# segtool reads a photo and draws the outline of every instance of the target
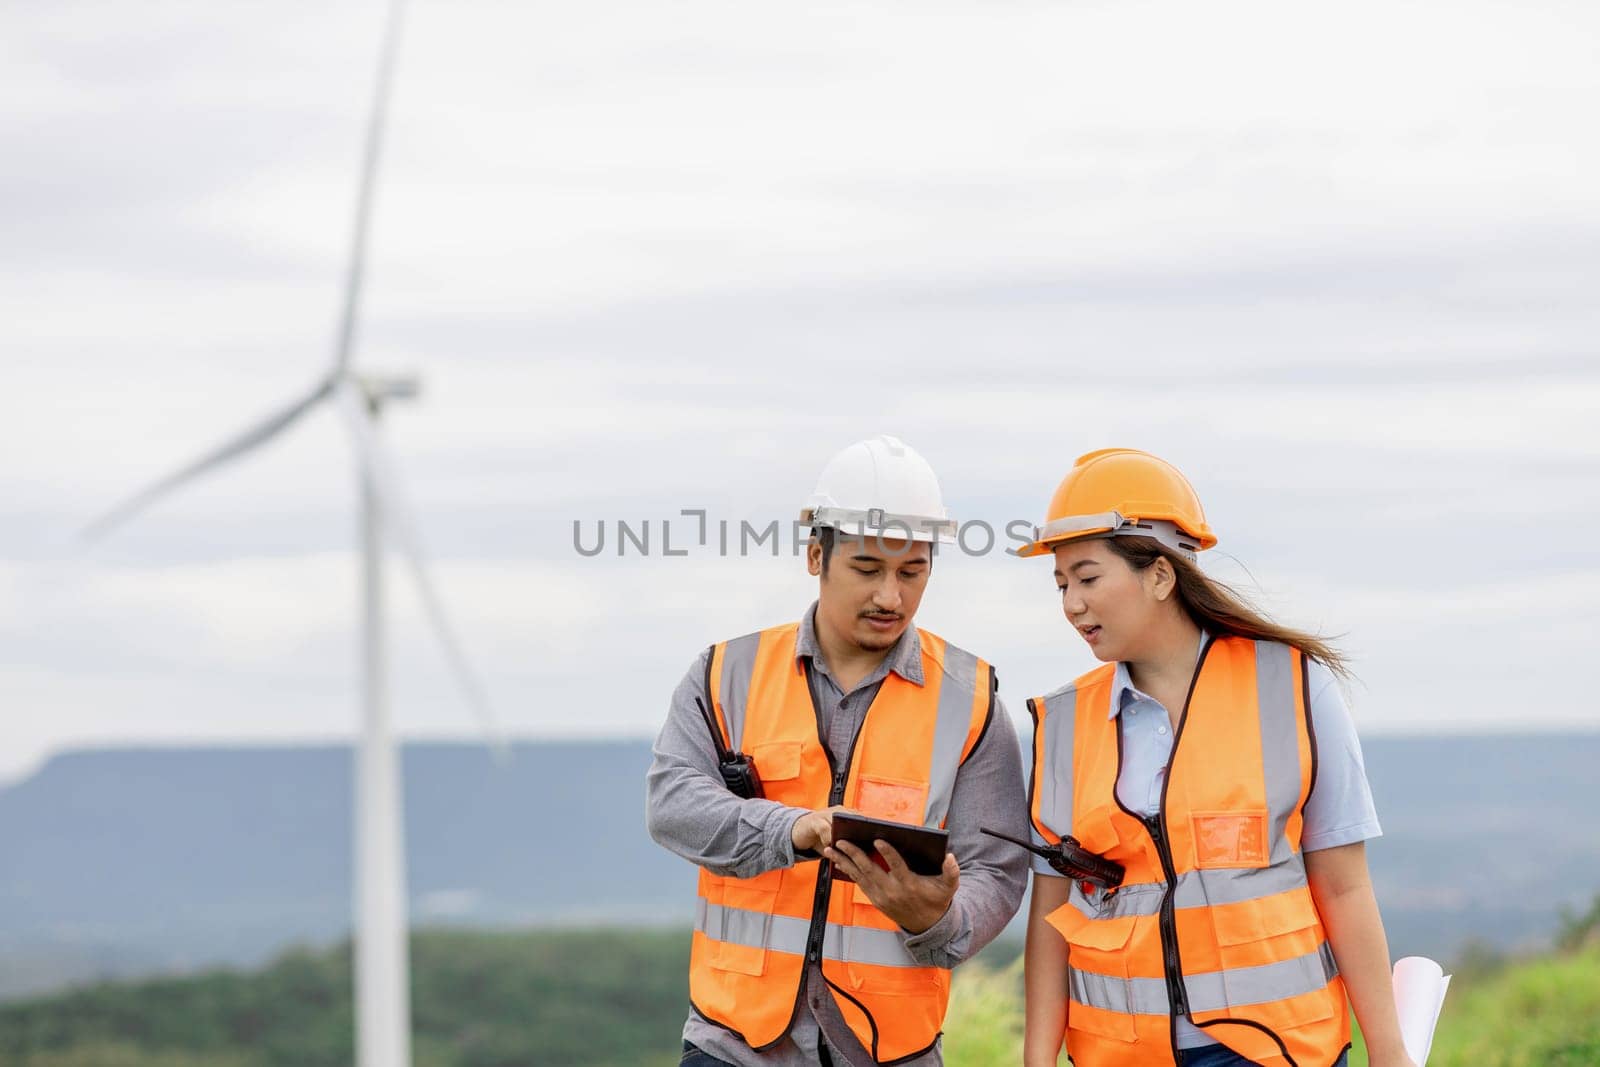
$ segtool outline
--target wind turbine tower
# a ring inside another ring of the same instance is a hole
[[[372,205],[401,26],[403,0],[391,0],[367,127],[339,321],[331,367],[307,394],[109,511],[85,530],[86,539],[99,539],[181,485],[245,455],[273,440],[327,400],[337,405],[351,438],[358,471],[362,567],[361,726],[354,778],[356,1064],[360,1067],[410,1067],[408,926],[400,771],[390,716],[385,628],[384,561],[386,544],[393,546],[409,567],[426,614],[465,695],[497,749],[502,751],[484,692],[467,663],[433,586],[381,431],[381,414],[389,402],[416,398],[420,388],[415,378],[362,375],[353,369]]]

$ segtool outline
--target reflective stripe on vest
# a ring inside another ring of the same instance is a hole
[[[1289,891],[1304,884],[1304,871],[1295,864],[1285,864],[1279,867],[1251,868],[1226,871],[1202,870],[1186,872],[1178,876],[1174,905],[1180,909],[1239,903]],[[1106,919],[1127,916],[1152,916],[1158,914],[1166,883],[1157,882],[1123,886],[1115,893],[1108,896],[1097,891],[1093,900],[1079,889],[1070,898],[1070,903],[1090,919]]]
[[[1193,1012],[1225,1011],[1228,1007],[1265,1003],[1321,990],[1339,973],[1330,948],[1326,943],[1311,953],[1275,963],[1185,976],[1185,987]],[[1070,997],[1074,1002],[1112,1012],[1164,1016],[1172,1014],[1164,978],[1127,978],[1077,970],[1069,966]]]
[[[814,955],[847,1023],[877,1061],[885,1064],[924,1052],[936,1042],[948,997],[949,971],[920,964],[904,946],[908,936],[849,883],[818,885],[821,863],[804,861],[748,879],[727,878],[702,870],[690,970],[691,1000],[698,1014],[735,1032],[757,1051],[772,1048],[785,1039],[797,1010],[807,955]],[[992,673],[986,662],[920,629],[922,686],[891,672],[878,689],[850,750],[840,803],[872,816],[939,827],[946,821],[957,771],[984,732],[992,706]],[[708,702],[729,746],[752,756],[767,798],[791,807],[825,808],[838,782],[818,733],[817,710],[795,650],[797,625],[791,624],[715,645],[706,661]]]
[[[1286,645],[1227,637],[1209,643],[1176,734],[1160,820],[1175,875],[1169,886],[1154,837],[1139,813],[1124,809],[1114,793],[1121,762],[1119,719],[1110,716],[1115,665],[1105,664],[1062,689],[1029,702],[1035,718],[1035,762],[1030,811],[1036,831],[1049,842],[1071,833],[1084,847],[1125,864],[1127,881],[1113,894],[1077,882],[1069,887],[1068,902],[1047,918],[1069,942],[1068,1047],[1080,1067],[1176,1062],[1167,1026],[1139,1020],[1170,1015],[1169,960],[1177,959],[1189,1017],[1214,1037],[1254,1062],[1277,1065],[1330,1062],[1348,1040],[1348,1011],[1338,973],[1307,886],[1299,838],[1315,768],[1302,654]],[[1162,930],[1162,904],[1171,891],[1171,926]]]
[[[811,920],[709,904],[704,898],[697,900],[695,928],[714,940],[800,956],[804,955]],[[905,947],[903,935],[893,931],[862,927],[848,927],[829,924],[825,926],[822,954],[825,959],[856,962],[888,967],[922,967]]]
[[[1035,722],[1033,771],[1030,780],[1030,813],[1036,828],[1052,843],[1059,842],[1066,832],[1054,832],[1050,827],[1071,827],[1072,799],[1070,770],[1073,756],[1073,730],[1076,712],[1076,683],[1026,702]]]

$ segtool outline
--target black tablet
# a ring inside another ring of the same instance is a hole
[[[881,866],[886,866],[872,843],[876,839],[883,840],[895,848],[912,872],[921,875],[937,875],[942,872],[945,855],[948,851],[948,833],[944,830],[883,820],[860,815],[836,812],[832,817],[832,836],[834,841],[850,841]],[[843,881],[851,880],[835,868],[835,877]]]

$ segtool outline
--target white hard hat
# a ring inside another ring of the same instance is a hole
[[[855,443],[836,454],[823,469],[815,490],[801,514],[801,522],[814,528],[830,527],[850,536],[877,536],[918,541],[952,543],[958,524],[948,517],[935,473],[921,455],[894,436],[881,435]]]

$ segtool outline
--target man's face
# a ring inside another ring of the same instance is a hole
[[[867,651],[885,651],[894,645],[912,620],[922,597],[931,571],[931,549],[928,543],[884,537],[851,537],[841,533],[835,535],[832,554],[824,574],[821,545],[813,541],[808,551],[808,572],[821,578],[817,620],[819,626],[826,626],[831,634]]]

